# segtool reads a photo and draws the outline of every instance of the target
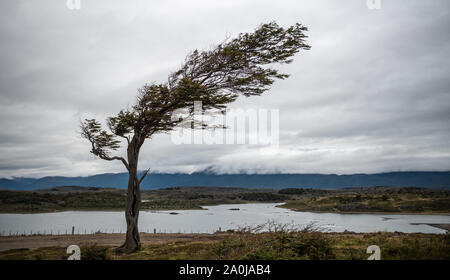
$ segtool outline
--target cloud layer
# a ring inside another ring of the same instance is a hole
[[[381,10],[368,10],[365,0],[277,1],[157,1],[81,0],[81,10],[69,10],[63,1],[6,0],[0,2],[0,176],[88,175],[103,172],[118,172],[124,170],[119,162],[104,162],[89,155],[89,146],[79,135],[78,120],[88,117],[104,118],[133,103],[137,88],[146,83],[166,81],[168,74],[180,65],[189,50],[206,49],[230,36],[250,31],[262,23],[275,20],[284,27],[299,22],[309,27],[310,51],[299,53],[292,64],[282,68],[292,75],[289,79],[277,82],[265,96],[239,99],[233,108],[274,108],[280,111],[280,147],[277,153],[263,154],[259,146],[245,145],[173,145],[168,135],[160,135],[145,144],[140,159],[140,167],[165,172],[190,172],[210,167],[221,173],[248,172],[350,173],[413,170],[450,170],[450,64],[448,58],[450,51],[450,9],[448,0],[414,1],[395,0],[383,1]]]

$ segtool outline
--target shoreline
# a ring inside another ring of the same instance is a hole
[[[286,209],[297,212],[303,212],[321,214],[354,214],[360,214],[381,215],[433,215],[450,216],[450,212],[390,212],[388,211],[384,212],[378,211],[380,212],[362,211],[358,212],[350,211],[346,212],[338,211],[325,211],[303,210],[299,210],[292,208],[287,207],[283,207],[283,205],[278,205],[274,207],[276,207]]]
[[[450,216],[450,212],[374,212],[366,211],[356,212],[348,211],[350,212],[334,211],[325,211],[303,210],[299,210],[287,207],[282,207],[287,202],[278,202],[275,207],[280,208],[287,209],[292,211],[299,212],[321,214],[339,214],[343,215],[347,214],[356,215],[354,214],[369,215],[429,215]],[[103,209],[69,209],[49,211],[31,212],[0,212],[0,214],[49,214],[53,213],[74,212],[124,212],[124,209],[120,208],[116,208],[110,209],[107,208]],[[226,203],[214,205],[201,205],[200,208],[169,209],[141,209],[140,212],[156,212],[169,211],[174,212],[178,211],[195,210],[208,210],[203,207],[225,205],[262,204],[273,203],[275,202],[248,202],[246,203]]]
[[[450,222],[449,224],[433,223],[410,223],[413,225],[426,225],[440,229],[445,230],[448,232],[446,233],[450,232]]]

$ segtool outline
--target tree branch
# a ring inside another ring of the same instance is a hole
[[[98,155],[101,159],[109,161],[118,160],[122,161],[122,162],[125,166],[127,169],[128,170],[129,170],[129,166],[127,162],[123,157],[119,157],[117,156],[111,157],[103,155]]]
[[[150,168],[146,170],[140,179],[138,183],[139,185],[147,175],[150,170]]]
[[[130,138],[127,134],[127,136],[123,135],[116,135],[127,140],[127,143],[130,144]]]
[[[91,141],[92,148],[91,153],[95,155],[104,160],[111,161],[116,160],[120,160],[125,166],[128,171],[129,171],[129,166],[126,160],[122,157],[115,156],[113,157],[108,156],[104,153],[99,152],[96,148],[95,150],[95,146],[94,142]]]

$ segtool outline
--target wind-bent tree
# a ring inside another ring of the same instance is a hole
[[[140,249],[140,239],[138,229],[138,222],[140,203],[140,184],[147,174],[148,170],[139,178],[138,173],[138,160],[140,150],[146,139],[150,139],[154,134],[170,131],[192,117],[194,101],[201,101],[204,111],[222,110],[230,103],[236,100],[239,95],[248,96],[257,96],[267,91],[276,79],[286,79],[289,75],[270,67],[277,63],[284,64],[292,62],[292,57],[301,49],[306,50],[310,48],[305,41],[307,28],[298,23],[286,29],[273,22],[261,25],[252,33],[242,33],[237,38],[225,41],[211,50],[205,51],[194,50],[186,58],[184,63],[179,70],[169,75],[168,82],[160,84],[146,84],[138,90],[138,96],[135,105],[130,108],[122,110],[116,115],[107,119],[107,125],[110,131],[103,130],[100,123],[94,119],[87,119],[81,123],[82,136],[91,142],[91,153],[102,159],[110,161],[117,160],[122,162],[128,171],[129,175],[125,214],[127,225],[126,239],[123,245],[116,249],[120,251],[134,251]],[[127,157],[109,155],[119,148],[123,140],[127,142]],[[187,117],[175,117],[176,110],[187,110]],[[202,128],[208,127],[208,123],[203,123]]]

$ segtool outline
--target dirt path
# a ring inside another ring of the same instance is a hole
[[[125,234],[89,234],[87,235],[59,235],[15,236],[0,236],[0,251],[23,248],[35,249],[42,247],[50,247],[54,246],[61,247],[66,247],[70,245],[76,245],[80,246],[87,245],[112,246],[117,246],[121,245],[125,238]],[[210,241],[223,239],[228,234],[156,234],[140,233],[141,242],[144,244],[170,243],[178,241]]]

